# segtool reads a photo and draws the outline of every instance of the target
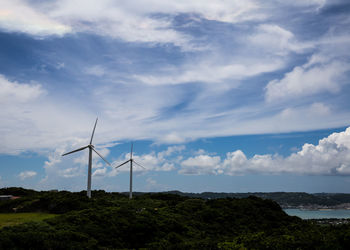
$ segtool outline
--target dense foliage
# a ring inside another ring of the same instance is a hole
[[[0,202],[0,212],[9,212],[16,206],[18,211],[25,211],[58,213],[62,215],[40,222],[30,222],[15,226],[0,229],[0,249],[127,249],[138,248],[161,249],[296,249],[344,249],[350,245],[350,226],[346,225],[338,226],[319,226],[285,214],[276,202],[251,196],[243,199],[231,198],[211,199],[207,200],[163,193],[138,195],[132,201],[123,195],[116,193],[107,193],[103,191],[93,191],[91,200],[85,197],[85,193],[55,192],[33,192],[19,199]]]
[[[266,193],[264,192],[242,193],[218,193],[214,192],[192,193],[183,193],[179,191],[170,191],[169,193],[196,198],[210,199],[225,198],[245,198],[250,196],[254,196],[259,197],[265,199],[270,199],[275,201],[282,206],[292,206],[309,205],[334,206],[339,205],[345,203],[350,203],[350,194],[338,193],[318,193],[312,194],[301,192],[270,192]]]

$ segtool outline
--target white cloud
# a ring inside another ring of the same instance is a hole
[[[147,191],[153,192],[161,190],[166,191],[164,190],[169,190],[169,187],[166,185],[158,183],[157,180],[156,180],[152,177],[148,177],[146,180],[146,185],[144,189]]]
[[[144,168],[141,167],[136,164],[133,165],[133,172],[139,173],[149,171],[170,171],[175,169],[176,160],[174,160],[174,155],[177,155],[182,152],[185,148],[182,144],[177,146],[170,146],[165,150],[157,153],[153,151],[152,153],[146,154],[138,155],[134,153],[133,158],[135,162],[143,166]],[[112,163],[113,168],[109,174],[110,176],[114,176],[121,172],[126,172],[130,171],[130,162],[121,167],[116,169],[114,167],[130,159],[130,154],[128,153],[121,158]]]
[[[187,139],[175,132],[170,132],[172,133],[168,133],[159,138],[158,137],[158,142],[171,144],[178,143],[176,144],[184,143],[186,140]]]
[[[186,50],[200,49],[200,45],[194,43],[195,38],[178,30],[173,27],[173,18],[179,14],[184,13],[191,16],[197,15],[208,20],[235,24],[245,22],[267,20],[271,15],[269,8],[265,8],[260,2],[253,0],[240,1],[236,0],[219,0],[205,1],[197,0],[187,1],[183,0],[173,1],[167,0],[137,0],[121,1],[101,0],[97,3],[93,0],[79,0],[71,1],[67,0],[44,2],[30,2],[22,0],[3,0],[0,6],[0,27],[8,31],[22,32],[37,36],[60,35],[75,32],[88,32],[120,39],[130,42],[141,42],[153,44],[171,43]],[[282,4],[294,6],[308,6],[320,8],[324,5],[325,1],[315,0],[313,1],[278,1],[278,6]],[[276,0],[266,4],[276,5]]]
[[[304,144],[301,150],[287,157],[283,157],[278,155],[254,155],[252,158],[248,159],[242,151],[238,150],[237,151],[228,153],[222,165],[222,169],[225,174],[232,175],[238,175],[251,173],[268,174],[280,174],[284,173],[295,174],[322,175],[350,175],[350,127],[343,132],[335,133],[319,141],[318,145],[307,144],[309,143]]]
[[[23,180],[34,177],[38,174],[34,171],[23,171],[25,172],[21,172],[18,176],[21,180]]]
[[[244,153],[240,150],[235,150],[237,151],[227,153],[226,158],[223,163],[226,169],[225,173],[230,175],[230,174],[234,172],[234,171],[231,170],[236,170],[236,172],[239,172],[239,170],[243,172],[245,171],[245,166],[247,162],[247,158]]]
[[[236,63],[220,65],[212,57],[209,61],[204,60],[196,63],[191,62],[191,64],[183,66],[179,68],[174,68],[164,69],[164,72],[151,75],[134,75],[135,79],[147,84],[154,86],[160,85],[177,84],[181,84],[194,82],[207,83],[221,83],[225,80],[229,79],[240,80],[267,72],[271,72],[282,67],[284,62],[276,58],[267,62],[253,57],[246,64],[242,63]],[[238,84],[231,83],[231,86],[237,86]]]
[[[149,139],[161,143],[182,143],[205,137],[308,130],[343,126],[349,123],[349,115],[346,109],[339,108],[333,100],[309,99],[277,106],[274,102],[264,102],[260,92],[266,82],[258,80],[256,76],[261,74],[263,79],[272,74],[262,74],[280,70],[289,62],[290,58],[279,53],[285,51],[303,51],[304,46],[293,32],[299,29],[289,25],[289,31],[274,18],[263,21],[262,26],[253,21],[240,25],[229,25],[211,21],[210,25],[219,25],[228,36],[223,45],[218,43],[211,53],[184,53],[176,54],[176,63],[166,60],[149,70],[131,71],[120,77],[110,77],[111,65],[100,65],[101,62],[89,63],[90,68],[83,62],[81,68],[83,73],[90,73],[105,79],[119,79],[109,82],[97,81],[92,84],[74,82],[70,85],[82,92],[71,92],[70,86],[66,85],[67,89],[50,82],[34,83],[19,83],[2,78],[0,92],[0,138],[4,146],[0,149],[0,153],[15,154],[29,150],[46,153],[61,145],[69,145],[68,150],[84,145],[88,142],[96,113],[101,118],[96,131],[96,142],[103,143],[114,141],[134,139]],[[37,1],[31,1],[33,11],[44,13],[51,19],[72,27],[77,31],[100,32],[112,37],[125,36],[114,27],[120,25],[121,29],[130,30],[131,39],[136,39],[149,29],[161,32],[173,29],[174,16],[183,13],[189,13],[188,19],[197,18],[192,24],[206,27],[201,21],[202,17],[222,22],[239,23],[248,20],[256,20],[249,14],[261,13],[260,3],[253,1],[155,1],[137,3],[133,1],[128,2],[100,1],[98,5],[93,1],[51,1],[44,5]],[[313,95],[342,88],[341,80],[328,85],[327,79],[338,79],[337,63],[344,65],[338,55],[346,55],[348,38],[335,32],[333,36],[325,37],[318,42],[309,43],[317,50],[308,63],[297,67],[282,79],[277,79],[266,88],[266,99],[277,100],[306,95]],[[88,160],[84,152],[72,163],[86,166]],[[267,35],[266,40],[254,44],[251,39],[246,39],[255,35]],[[62,61],[66,62],[63,70],[71,68],[70,61],[59,58],[53,66]],[[190,82],[203,83],[200,87],[185,84]],[[129,20],[136,27],[134,32],[128,25]],[[170,164],[159,163],[166,169],[172,168]],[[272,37],[276,37],[270,47],[266,47]],[[333,49],[337,47],[344,47],[341,53]],[[158,35],[143,39],[160,39]],[[254,77],[254,83],[249,82],[249,77]],[[177,38],[173,38],[167,40],[175,43]],[[321,84],[316,83],[316,78],[320,78]],[[212,40],[203,37],[205,43]],[[103,167],[102,163],[93,166]],[[330,49],[318,49],[323,46]],[[109,59],[116,54],[111,53]],[[143,84],[134,80],[139,79]],[[334,52],[336,56],[330,57]]]
[[[265,98],[268,102],[294,99],[307,96],[312,96],[324,93],[338,94],[345,84],[349,84],[347,78],[350,71],[350,65],[345,56],[350,47],[349,45],[350,37],[348,33],[336,25],[316,40],[311,41],[304,45],[314,48],[313,53],[306,63],[294,67],[291,71],[286,73],[282,79],[275,79],[269,82],[265,89]]]
[[[90,32],[112,37],[119,38],[131,42],[160,43],[172,43],[185,49],[193,49],[198,46],[191,45],[191,37],[174,29],[172,23],[173,17],[180,13],[195,14],[207,19],[223,22],[236,23],[252,20],[264,19],[266,15],[259,12],[260,6],[254,1],[250,0],[243,3],[240,1],[217,1],[202,1],[198,0],[190,1],[166,1],[162,0],[120,1],[101,0],[97,3],[92,0],[80,0],[72,1],[66,0],[47,2],[43,3],[35,2],[30,6],[28,2],[21,0],[3,1],[0,6],[3,10],[0,14],[0,24],[3,29],[10,31],[22,32],[30,34],[43,36],[48,35],[63,35],[70,32]]]
[[[296,39],[293,33],[281,27],[276,24],[262,24],[257,27],[257,32],[249,37],[250,42],[264,51],[276,54],[282,56],[286,54],[291,51],[300,53],[301,52],[308,48],[312,48],[314,46],[311,44],[303,43],[299,43]]]
[[[101,177],[105,176],[107,172],[107,168],[98,168],[100,169],[96,169],[93,173],[92,176]]]
[[[137,155],[134,156],[135,161],[145,167],[147,169],[143,169],[139,167],[138,167],[140,171],[169,171],[174,169],[174,165],[167,159],[162,156],[162,152],[161,152],[157,154],[153,152],[149,154],[144,154],[139,156]]]
[[[198,175],[217,174],[234,175],[257,174],[289,174],[312,175],[350,175],[350,126],[345,131],[332,134],[325,138],[321,139],[317,145],[307,144],[302,145],[302,149],[286,157],[276,154],[255,155],[249,159],[240,149],[233,152],[228,152],[225,159],[221,161],[220,156],[201,155],[189,158],[181,162],[180,174],[194,174]]]
[[[79,168],[77,167],[72,167],[74,168],[69,168],[63,169],[58,171],[58,175],[63,177],[66,178],[70,178],[74,177],[81,176],[81,172]]]
[[[85,170],[87,171],[87,156],[85,159],[85,165],[76,163],[81,163],[80,160],[81,155],[79,153],[70,155],[63,157],[62,154],[68,152],[67,148],[71,148],[70,146],[61,144],[57,147],[55,151],[48,153],[48,161],[45,161],[44,165],[44,169],[46,174],[46,176],[43,181],[47,182],[51,182],[50,184],[56,183],[55,179],[59,177],[67,178],[71,178],[85,175],[84,174]],[[75,165],[73,168],[69,166]]]
[[[150,177],[146,179],[147,185],[152,188],[153,187],[157,186],[157,184],[156,180],[155,180]]]
[[[55,67],[55,68],[59,70],[60,69],[66,68],[65,67],[65,63],[63,62],[58,62]]]
[[[178,145],[176,146],[171,146],[166,149],[168,150],[162,151],[157,153],[157,157],[160,159],[165,159],[163,158],[168,157],[174,154],[175,153],[179,153],[186,149],[187,148],[183,145]]]
[[[85,150],[65,156],[62,156],[62,154],[85,145],[86,141],[79,139],[68,142],[59,144],[54,151],[46,152],[44,153],[48,155],[48,161],[45,162],[44,166],[45,176],[36,187],[40,189],[51,189],[59,187],[62,189],[66,189],[78,191],[85,190],[88,170],[88,150]],[[103,177],[108,175],[108,169],[102,159],[93,152],[93,160],[92,165],[93,177]],[[98,152],[105,157],[107,157],[110,151],[104,147],[97,147]],[[92,188],[96,187],[97,182],[92,178]]]
[[[74,160],[73,160],[75,164],[79,164],[83,166],[87,165],[88,161],[89,153],[89,148],[79,152],[78,154],[78,151],[74,157]],[[99,168],[106,164],[101,157],[94,152],[92,152],[92,168]],[[109,149],[103,147],[103,148],[98,147],[100,148],[95,148],[96,151],[106,159],[110,152]],[[72,149],[73,150],[77,148],[83,147],[85,145],[79,145]]]
[[[317,115],[321,115],[326,116],[324,115],[329,115],[331,114],[331,110],[329,106],[326,106],[326,105],[322,103],[316,102],[311,105],[309,110],[311,111],[309,112]]]
[[[325,92],[336,93],[340,91],[342,85],[344,84],[343,75],[350,70],[350,64],[343,62],[332,62],[322,65],[316,65],[312,67],[303,67],[297,66],[290,72],[286,74],[283,79],[270,81],[266,87],[266,100],[270,102],[273,101],[300,97]]]
[[[2,75],[0,75],[0,104],[6,102],[20,103],[24,103],[38,98],[40,96],[44,94],[45,94],[45,92],[41,85],[37,84],[19,83],[14,81],[14,82],[10,81],[7,79]]]
[[[281,170],[277,168],[276,164],[279,159],[278,156],[268,155],[254,155],[251,159],[247,159],[247,158],[243,152],[239,150],[233,152],[227,153],[226,158],[223,163],[223,172],[228,175],[240,175],[252,173],[257,173],[270,174],[281,173]]]
[[[206,154],[206,151],[204,149],[200,149],[198,150],[193,154],[196,155],[202,155]]]
[[[180,174],[217,174],[219,169],[220,169],[220,162],[221,160],[219,156],[199,155],[198,156],[192,157],[189,158],[181,162],[181,167],[182,167],[179,171]]]
[[[58,35],[63,35],[71,31],[70,27],[61,23],[60,22],[37,10],[28,5],[26,1],[20,0],[4,0],[0,2],[0,29],[7,31],[14,32],[21,32],[26,33],[37,36]]]
[[[150,9],[154,12],[169,13],[175,14],[180,13],[195,13],[199,14],[203,16],[209,20],[214,20],[223,22],[236,23],[249,20],[257,20],[263,17],[255,12],[260,7],[256,1],[247,0],[243,3],[240,1],[235,0],[211,1],[199,1],[201,0],[187,1],[183,0],[177,1],[162,1],[158,0],[156,1],[152,1]],[[147,1],[143,1],[146,4],[151,2]],[[257,14],[255,16],[252,14]]]
[[[106,69],[105,69],[100,65],[96,65],[86,68],[85,72],[90,75],[96,76],[99,77],[104,76],[106,73]]]
[[[173,163],[166,162],[158,169],[161,171],[170,171],[175,169],[175,164]]]
[[[91,134],[95,113],[90,116],[90,112],[81,108],[77,103],[74,104],[66,98],[63,103],[61,98],[54,95],[56,93],[50,93],[42,87],[44,85],[37,83],[21,83],[14,81],[10,81],[0,74],[0,115],[1,119],[0,130],[0,138],[4,145],[0,150],[1,153],[12,154],[18,154],[25,151],[30,150],[38,152],[49,151],[61,145],[72,144],[73,142],[78,144],[86,141]],[[71,122],[63,122],[68,120]]]
[[[282,111],[277,115],[280,119],[280,121],[290,121],[291,123],[291,120],[295,121],[301,118],[299,112],[304,112],[304,115],[307,115],[312,116],[313,119],[316,120],[325,116],[326,115],[330,114],[330,108],[322,103],[313,103],[313,104],[306,108],[300,109],[302,108],[287,108]]]
[[[315,130],[315,128],[324,129],[331,127],[340,127],[349,123],[347,112],[338,112],[329,104],[318,102],[313,103],[296,107],[289,107],[283,108],[273,115],[268,115],[261,117],[253,118],[252,120],[244,121],[238,121],[238,124],[233,125],[230,129],[234,129],[237,133],[241,133],[243,134],[248,131],[259,133],[277,133],[299,131]],[[222,126],[229,126],[229,122],[222,124],[218,124]],[[242,116],[252,111],[247,111],[241,114]]]
[[[327,0],[277,0],[277,2],[284,4],[304,7],[307,6],[315,6],[316,8],[316,10],[318,10],[324,6],[327,2]]]

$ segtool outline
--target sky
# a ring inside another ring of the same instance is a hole
[[[18,186],[39,190],[64,190],[77,191],[86,190],[88,150],[82,151],[62,157],[62,154],[88,144],[96,118],[98,119],[93,142],[98,152],[111,162],[110,167],[94,153],[92,188],[119,192],[129,190],[129,167],[114,168],[130,157],[130,142],[134,142],[134,159],[146,168],[134,167],[134,190],[148,192],[175,190],[187,192],[272,192],[276,191],[321,192],[350,192],[350,3],[345,0],[269,0],[265,1],[213,0],[131,0],[127,1],[109,0],[1,0],[0,8],[0,187]]]

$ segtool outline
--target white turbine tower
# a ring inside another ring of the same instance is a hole
[[[144,169],[145,169],[142,165],[138,163],[132,158],[133,152],[133,144],[132,142],[131,147],[130,159],[119,165],[115,167],[116,169],[120,167],[129,162],[130,162],[130,186],[129,195],[129,199],[132,199],[132,183],[133,179],[132,175],[133,171],[133,163],[134,163],[139,166],[143,168]]]
[[[98,120],[96,117],[96,120],[91,137],[91,139],[89,145],[85,146],[62,155],[63,156],[73,153],[89,148],[89,153],[88,170],[88,174],[87,191],[87,195],[90,199],[91,197],[91,181],[92,163],[92,151],[93,151],[98,155],[109,165],[111,165],[102,155],[95,150],[94,145],[92,145],[92,142],[96,126]]]

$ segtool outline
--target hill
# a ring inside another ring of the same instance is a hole
[[[91,199],[86,198],[85,192],[43,192],[29,191],[23,193],[22,198],[0,202],[0,212],[5,213],[11,212],[15,207],[17,212],[41,212],[52,213],[61,215],[43,221],[31,222],[9,227],[5,227],[0,230],[0,249],[135,249],[139,248],[156,249],[295,249],[345,249],[350,243],[350,225],[332,226],[321,226],[287,215],[276,202],[252,196],[245,198],[231,198],[205,199],[189,197],[166,193],[143,194],[130,201],[125,195],[117,193],[107,193],[103,191],[93,191]],[[17,190],[21,192],[26,190]]]
[[[254,196],[259,197],[265,199],[270,199],[276,201],[280,206],[289,208],[294,207],[315,205],[316,206],[326,206],[330,207],[337,206],[344,204],[350,203],[350,194],[340,193],[316,193],[312,194],[303,192],[261,192],[239,193],[220,193],[214,192],[192,193],[185,193],[178,191],[169,191],[168,193],[176,194],[189,197],[196,198],[210,199],[225,198],[245,198],[250,196]]]

